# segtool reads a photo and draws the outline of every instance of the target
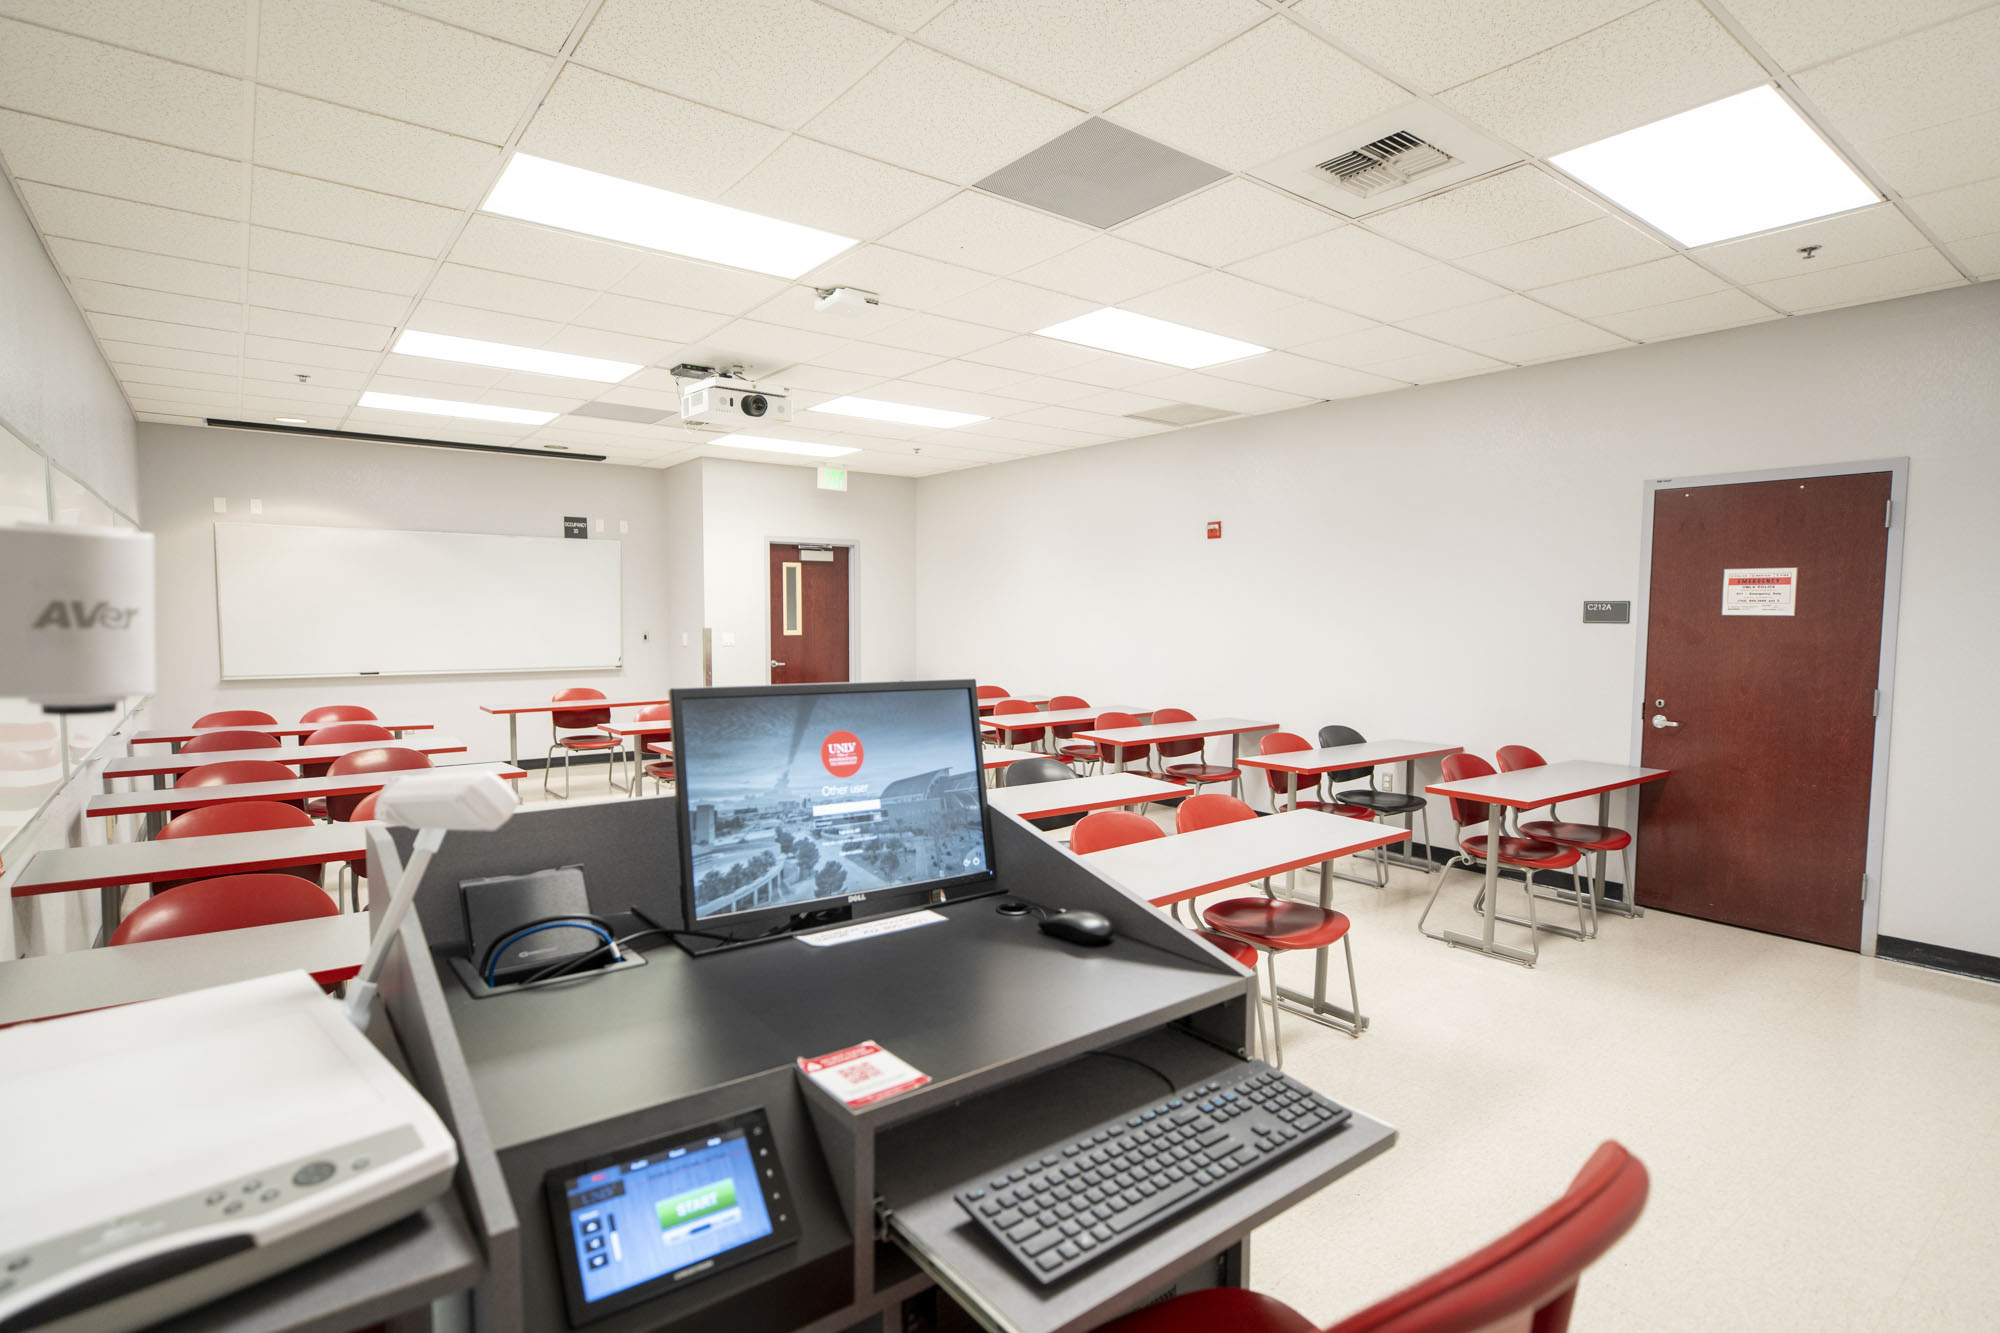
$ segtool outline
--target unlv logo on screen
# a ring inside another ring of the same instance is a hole
[[[852,732],[841,730],[827,735],[822,744],[822,762],[827,771],[835,777],[845,778],[854,774],[862,765],[864,754],[862,743]]]

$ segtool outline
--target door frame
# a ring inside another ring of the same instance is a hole
[[[1655,497],[1660,490],[1885,472],[1891,473],[1890,510],[1885,568],[1878,675],[1879,700],[1874,729],[1865,866],[1867,894],[1864,900],[1859,954],[1875,956],[1884,883],[1882,870],[1888,789],[1888,767],[1907,507],[1909,461],[1906,457],[1810,465],[1720,474],[1648,479],[1643,488],[1640,554],[1635,601],[1637,639],[1632,697],[1630,763],[1640,765],[1647,715],[1645,692]],[[1636,839],[1638,824],[1636,802],[1627,810]],[[1625,885],[1626,902],[1637,903],[1635,886]]]
[[[848,549],[848,619],[849,683],[861,678],[857,672],[859,608],[856,594],[856,577],[860,542],[856,539],[792,536],[771,536],[764,539],[765,571],[764,581],[765,603],[763,622],[767,650],[764,655],[765,684],[771,684],[772,662],[776,645],[770,641],[769,626],[772,614],[772,604],[769,573],[769,548],[774,545],[794,545],[840,547]]]

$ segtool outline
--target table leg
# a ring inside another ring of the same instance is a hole
[[[1276,990],[1275,1003],[1277,1008],[1333,1029],[1357,1036],[1369,1027],[1369,1019],[1326,999],[1329,945],[1316,950],[1314,990],[1310,995],[1280,987]],[[1319,904],[1324,910],[1331,910],[1331,860],[1321,863],[1321,888]],[[1278,1020],[1274,1012],[1273,1023]]]
[[[1600,851],[1595,854],[1595,890],[1600,909],[1613,911],[1631,918],[1643,916],[1643,910],[1637,905],[1634,886],[1629,882],[1623,886],[1624,897],[1614,905],[1603,898],[1603,890],[1607,868],[1607,852]],[[1610,791],[1599,793],[1597,823],[1602,826],[1609,826],[1609,809]],[[1629,857],[1626,863],[1629,869],[1632,863]]]
[[[518,714],[508,713],[509,744],[509,755],[510,767],[519,768],[518,741]]]
[[[100,887],[101,930],[95,942],[97,948],[107,946],[121,919],[124,885],[111,885]]]
[[[1477,938],[1455,931],[1445,930],[1441,936],[1448,944],[1477,951],[1485,955],[1533,967],[1538,958],[1539,943],[1535,929],[1530,927],[1531,950],[1523,950],[1495,942],[1495,928],[1500,916],[1498,905],[1499,860],[1497,854],[1498,830],[1503,824],[1502,806],[1488,805],[1492,815],[1488,823],[1488,854],[1485,859],[1482,905],[1482,931]],[[1533,894],[1532,878],[1527,881],[1527,891]]]

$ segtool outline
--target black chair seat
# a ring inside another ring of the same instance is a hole
[[[1396,815],[1416,812],[1425,808],[1426,803],[1422,798],[1399,792],[1381,791],[1370,788],[1360,788],[1337,792],[1335,799],[1342,803],[1365,807],[1382,815]]]

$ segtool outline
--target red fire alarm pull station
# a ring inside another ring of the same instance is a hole
[[[1222,523],[1218,521],[1209,521],[1206,525],[1206,534],[1208,539],[1220,539],[1222,535]]]

